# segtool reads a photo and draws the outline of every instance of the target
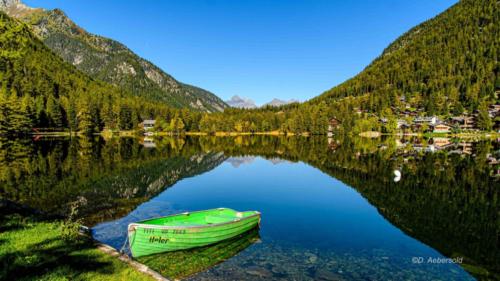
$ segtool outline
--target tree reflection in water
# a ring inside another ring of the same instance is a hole
[[[303,161],[355,188],[392,223],[405,232],[449,257],[464,257],[464,268],[476,276],[497,276],[500,271],[500,243],[499,205],[500,182],[498,177],[500,152],[498,143],[489,141],[469,143],[458,140],[434,141],[415,138],[402,140],[393,138],[377,139],[348,138],[330,139],[323,137],[282,137],[262,136],[163,138],[145,141],[133,138],[114,138],[106,140],[99,137],[88,138],[25,140],[0,140],[0,196],[51,213],[64,215],[70,203],[82,197],[88,202],[79,212],[87,224],[91,224],[124,216],[140,204],[182,179],[206,172],[216,167],[229,157],[259,156],[269,159],[279,158],[291,161]],[[402,173],[401,181],[394,181],[394,170]]]

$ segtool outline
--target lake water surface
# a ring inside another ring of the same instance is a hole
[[[467,280],[498,277],[499,265],[498,215],[500,186],[497,174],[499,167],[491,158],[500,158],[498,142],[467,143],[451,140],[449,145],[433,145],[433,140],[388,140],[261,137],[192,137],[190,138],[86,140],[49,139],[15,144],[27,156],[15,157],[21,164],[32,163],[42,176],[30,170],[31,177],[17,178],[14,171],[5,169],[3,174],[12,173],[4,185],[3,193],[20,201],[50,212],[60,212],[69,201],[82,200],[81,215],[92,228],[93,237],[120,250],[125,241],[127,225],[135,221],[182,212],[224,207],[240,210],[258,210],[263,214],[260,230],[215,246],[147,257],[140,260],[168,277],[198,280]],[[23,197],[25,193],[42,195],[36,199]],[[401,178],[395,180],[395,169],[401,173]]]

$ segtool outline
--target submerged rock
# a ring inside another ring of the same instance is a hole
[[[306,262],[312,264],[316,263],[318,259],[317,255],[311,253],[307,253],[305,254],[307,258]]]
[[[249,267],[245,272],[250,275],[257,276],[260,278],[269,278],[273,276],[272,272],[264,268],[258,267]]]
[[[315,272],[314,279],[317,280],[333,281],[340,280],[345,280],[343,277],[338,274],[337,274],[325,269],[319,269]]]

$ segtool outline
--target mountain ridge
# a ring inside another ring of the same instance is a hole
[[[29,26],[15,19],[0,10],[0,136],[24,136],[29,133],[45,131],[66,131],[90,135],[105,130],[134,130],[142,120],[152,118],[156,116],[183,116],[189,113],[191,117],[199,116],[203,113],[184,109],[175,109],[163,103],[155,102],[135,96],[128,92],[116,86],[91,77],[57,55],[34,34]],[[192,123],[186,118],[185,127],[189,128]]]
[[[412,28],[400,36],[385,48],[381,55],[376,58],[357,75],[306,102],[311,105],[323,102],[333,104],[348,97],[357,99],[359,103],[351,105],[369,112],[380,112],[388,108],[403,110],[402,106],[421,108],[429,114],[446,114],[452,112],[456,114],[477,110],[482,102],[493,103],[497,100],[500,87],[500,66],[498,62],[500,7],[500,2],[493,0],[462,0],[438,15]]]
[[[227,104],[232,107],[237,108],[252,109],[257,108],[257,106],[253,100],[248,98],[244,98],[237,95],[234,95],[231,99],[226,101]]]
[[[219,118],[211,118],[203,128],[209,131],[226,130],[240,124],[256,124],[253,128],[247,127],[242,130],[257,131],[280,131],[286,133],[328,134],[334,132],[338,134],[357,134],[369,131],[377,131],[387,133],[426,133],[430,128],[420,125],[419,117],[439,117],[452,133],[475,131],[500,131],[500,65],[498,57],[500,53],[500,0],[461,0],[438,15],[410,29],[387,46],[384,51],[359,73],[338,85],[303,103],[286,105],[280,107],[248,110],[227,110],[233,115]]]
[[[4,11],[9,15],[18,19],[28,24],[36,35],[53,51],[65,60],[92,77],[113,84],[138,96],[165,103],[176,108],[189,108],[197,110],[210,112],[223,111],[228,105],[214,94],[198,87],[182,83],[149,61],[139,56],[120,42],[101,36],[89,33],[75,23],[60,9],[49,10],[28,7],[19,0],[0,0],[0,10]]]
[[[270,106],[275,106],[273,107],[281,106],[293,103],[299,103],[299,101],[294,99],[291,99],[287,101],[286,100],[282,100],[277,98],[274,98],[273,100],[267,103],[266,103],[261,107]]]
[[[299,101],[294,99],[291,99],[287,101],[276,98],[274,98],[269,102],[263,104],[263,105],[259,106],[251,99],[238,96],[239,95],[235,95],[229,100],[225,101],[229,106],[234,108],[251,109],[261,108],[268,107],[277,107],[290,104],[293,103],[299,103]]]

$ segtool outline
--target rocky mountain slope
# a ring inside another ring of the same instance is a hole
[[[49,10],[31,8],[17,0],[0,0],[0,10],[28,24],[36,35],[53,51],[62,58],[93,78],[113,84],[140,97],[144,97],[150,100],[159,101],[178,108],[189,108],[197,110],[210,112],[221,111],[227,106],[224,102],[212,93],[199,88],[181,83],[158,67],[137,55],[125,46],[117,41],[89,33],[77,25],[59,9]]]

